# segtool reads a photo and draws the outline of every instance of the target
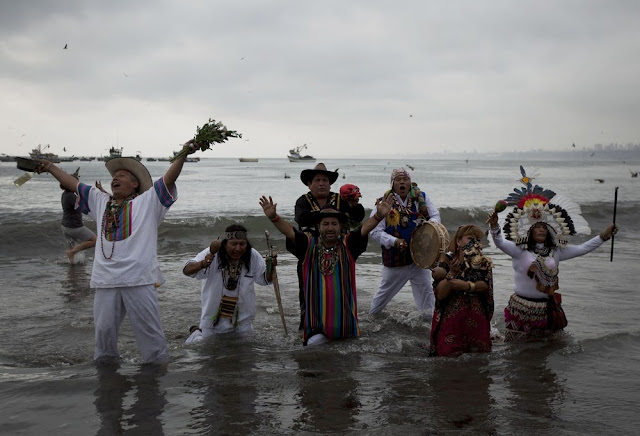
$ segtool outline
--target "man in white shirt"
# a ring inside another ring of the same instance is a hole
[[[96,289],[94,304],[95,346],[94,358],[96,362],[119,360],[118,341],[119,329],[125,315],[128,315],[144,363],[163,363],[168,361],[167,345],[160,319],[156,290],[164,281],[157,259],[157,230],[170,206],[178,199],[175,184],[184,164],[185,156],[174,161],[163,177],[153,183],[148,170],[135,158],[114,158],[104,163],[113,178],[111,182],[112,196],[95,187],[81,183],[75,178],[46,160],[38,160],[41,164],[37,172],[50,172],[65,188],[78,193],[80,210],[96,221],[97,229],[100,235],[96,244],[90,286]],[[196,148],[192,140],[183,145],[192,153]]]
[[[414,263],[409,250],[412,232],[417,226],[416,220],[430,220],[440,222],[440,215],[437,209],[426,194],[418,189],[417,185],[412,184],[409,172],[403,168],[397,168],[392,171],[391,180],[391,190],[384,194],[393,193],[393,204],[391,212],[379,222],[377,226],[371,233],[371,238],[381,244],[383,264],[379,289],[371,303],[370,314],[380,313],[409,280],[411,285],[415,303],[418,309],[432,315],[435,302],[435,298],[432,287],[431,273],[429,269],[424,269]]]
[[[198,342],[215,334],[232,332],[245,333],[252,331],[252,322],[256,317],[254,283],[264,286],[272,284],[272,272],[273,260],[269,257],[267,264],[257,250],[253,249],[247,237],[247,229],[238,223],[226,227],[224,239],[212,241],[211,245],[187,262],[183,270],[184,274],[202,281],[201,288],[202,311],[199,326],[191,329],[191,334],[185,343]]]

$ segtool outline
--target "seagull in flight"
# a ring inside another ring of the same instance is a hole
[[[68,49],[68,44],[64,44],[66,45],[62,48],[64,49]]]

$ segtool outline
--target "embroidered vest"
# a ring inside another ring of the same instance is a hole
[[[394,196],[394,204],[392,209],[386,217],[386,225],[385,232],[397,238],[402,238],[409,244],[411,240],[411,234],[417,225],[415,221],[419,218],[428,220],[429,216],[426,207],[425,194],[421,192],[421,195],[418,201],[410,197],[405,208]],[[393,247],[387,248],[381,245],[383,265],[389,267],[396,267],[409,265],[414,263],[409,249],[400,250]],[[378,199],[380,202],[383,198]]]

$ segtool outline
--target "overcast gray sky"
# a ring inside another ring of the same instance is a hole
[[[317,158],[364,155],[419,154],[440,151],[492,152],[537,148],[556,150],[613,142],[639,142],[640,2],[634,0],[440,1],[359,1],[67,0],[0,0],[0,153],[25,156],[37,144],[50,144],[54,152],[66,155],[105,155],[109,146],[123,146],[125,155],[161,156],[170,154],[211,117],[244,135],[199,155],[203,157],[285,157],[290,148],[305,143]]]

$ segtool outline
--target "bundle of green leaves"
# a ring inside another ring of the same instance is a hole
[[[225,142],[230,138],[242,138],[242,134],[236,131],[227,129],[222,122],[217,122],[213,119],[208,119],[210,120],[201,127],[197,127],[196,135],[194,137],[194,144],[202,151],[208,150],[215,143],[221,143]],[[176,160],[189,154],[189,148],[185,147],[182,151],[172,158],[171,162]]]

